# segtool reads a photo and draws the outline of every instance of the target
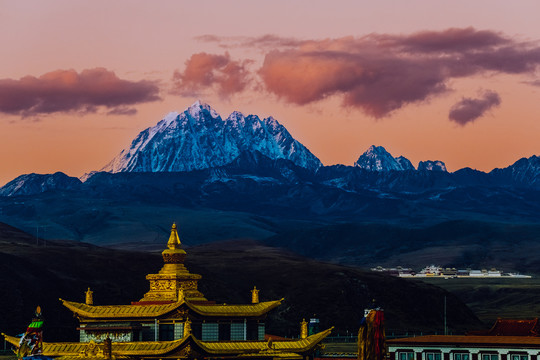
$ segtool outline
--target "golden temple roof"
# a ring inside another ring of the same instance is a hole
[[[231,341],[205,342],[196,340],[198,344],[200,344],[203,349],[209,353],[220,354],[246,352],[252,352],[256,349],[258,352],[265,351],[271,351],[295,353],[307,352],[329,335],[333,328],[333,327],[303,339],[277,340],[271,341],[271,349],[268,345],[269,341]]]
[[[254,304],[243,304],[239,305],[229,304],[204,305],[187,303],[191,309],[201,315],[208,316],[255,316],[253,317],[261,316],[276,307],[279,306],[284,299],[274,301],[262,302]]]
[[[195,338],[191,334],[177,340],[171,341],[121,342],[113,342],[111,346],[112,354],[118,358],[134,356],[158,356],[172,353],[177,350],[181,349],[184,344],[189,341],[208,354],[231,355],[244,357],[263,356],[267,355],[272,357],[291,358],[299,358],[300,354],[311,350],[326,337],[328,336],[333,328],[331,328],[303,339],[280,340],[270,341],[202,341]],[[103,344],[94,342],[86,343],[75,342],[55,343],[43,342],[43,354],[47,356],[58,357],[65,359],[84,354],[86,358],[99,357]],[[2,334],[8,342],[18,347],[19,338]]]
[[[177,302],[165,304],[112,305],[102,306],[96,306],[60,299],[65,307],[66,307],[74,313],[84,318],[98,319],[111,318],[155,318],[163,316],[179,308],[184,304],[190,309],[199,314],[205,316],[244,316],[253,317],[262,316],[272,309],[280,305],[283,300],[271,301],[254,304],[239,305],[229,304],[211,304],[207,305],[195,304],[185,300]]]

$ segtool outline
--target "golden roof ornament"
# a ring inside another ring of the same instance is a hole
[[[85,293],[86,297],[86,305],[93,305],[93,290],[92,292],[89,286],[88,289]]]
[[[300,335],[301,339],[303,339],[307,338],[308,334],[308,324],[304,318],[301,323],[300,322],[301,328]]]
[[[254,304],[259,303],[259,290],[254,286],[255,287],[251,290],[252,296],[252,303]]]

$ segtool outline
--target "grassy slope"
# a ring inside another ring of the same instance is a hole
[[[491,324],[498,318],[532,319],[538,317],[540,313],[540,304],[537,303],[540,296],[540,278],[522,279],[440,279],[430,278],[423,281],[443,288],[455,294],[471,308],[479,318],[480,318],[487,324]]]
[[[419,228],[407,228],[384,224],[358,224],[350,223],[329,225],[309,230],[304,229],[281,233],[267,240],[268,245],[284,246],[302,255],[323,260],[344,263],[366,267],[370,267],[379,265],[393,267],[400,265],[418,270],[430,264],[454,267],[490,268],[496,267],[505,271],[518,271],[524,273],[538,273],[540,262],[540,224],[491,223],[474,221],[449,221],[432,226]]]

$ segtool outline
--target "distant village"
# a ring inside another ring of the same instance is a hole
[[[425,277],[460,278],[531,278],[531,276],[517,273],[505,273],[494,268],[477,270],[468,268],[467,269],[445,268],[434,265],[430,265],[417,272],[410,268],[406,268],[399,266],[392,268],[386,268],[379,266],[370,269],[373,271],[400,277],[416,277],[420,278]]]

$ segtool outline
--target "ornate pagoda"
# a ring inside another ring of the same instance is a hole
[[[127,305],[98,306],[93,304],[93,292],[88,288],[85,304],[59,299],[79,319],[80,343],[43,343],[43,355],[63,359],[246,359],[311,359],[319,344],[330,333],[330,329],[308,336],[306,321],[301,322],[299,339],[265,340],[265,319],[269,311],[280,305],[283,299],[259,303],[258,289],[252,289],[252,303],[243,305],[220,304],[207,300],[197,287],[202,275],[190,273],[184,265],[186,253],[182,248],[176,227],[173,223],[167,247],[162,253],[164,265],[158,273],[145,276],[151,288],[140,300]],[[7,341],[18,347],[20,339],[3,334]]]

